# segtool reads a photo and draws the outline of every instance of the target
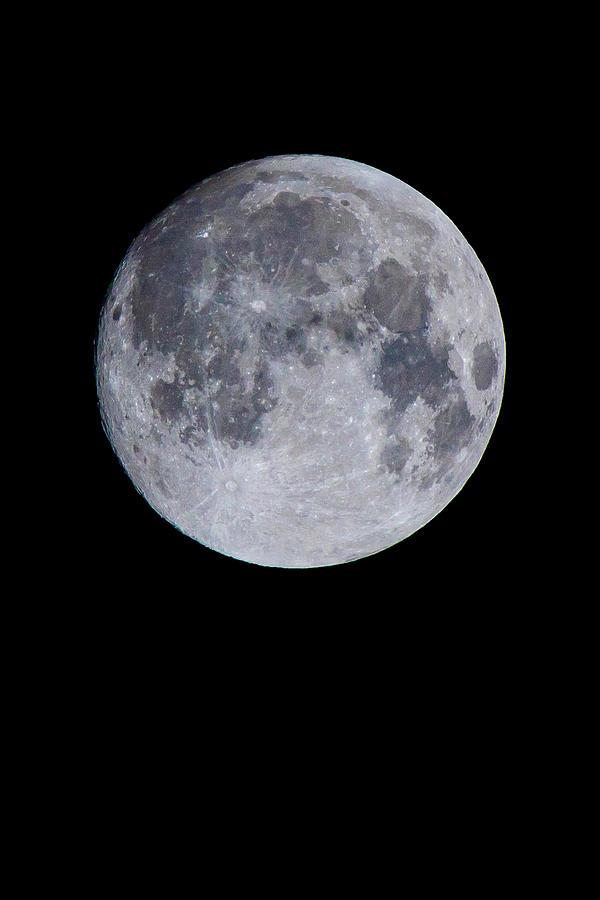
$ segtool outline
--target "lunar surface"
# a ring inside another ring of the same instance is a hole
[[[406,538],[438,514],[459,491],[478,464],[494,427],[502,398],[505,358],[503,326],[492,286],[475,253],[450,219],[425,197],[396,178],[368,166],[343,159],[308,155],[275,157],[240,165],[210,178],[185,193],[140,233],[119,267],[101,315],[97,351],[97,385],[104,428],[129,477],[153,508],[187,535],[223,554],[265,566],[314,567],[337,564],[371,555]]]

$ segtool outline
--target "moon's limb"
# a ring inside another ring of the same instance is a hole
[[[101,317],[97,363],[98,389],[104,423],[117,454],[137,488],[160,514],[198,541],[225,554],[264,565],[294,567],[328,566],[372,554],[405,538],[429,521],[454,497],[478,464],[495,424],[502,396],[505,361],[504,335],[496,298],[480,261],[455,226],[433,203],[396,178],[356,162],[320,156],[285,156],[244,164],[207,180],[180,197],[138,236],[117,272]]]

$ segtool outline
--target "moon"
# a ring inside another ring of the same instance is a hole
[[[96,375],[102,422],[114,449],[135,486],[158,513],[191,538],[220,553],[265,567],[327,567],[362,558],[404,540],[438,514],[456,495],[477,466],[492,433],[501,404],[505,366],[504,332],[496,297],[480,260],[450,219],[427,198],[397,178],[358,162],[316,155],[278,156],[239,165],[205,180],[177,199],[138,235],[116,273],[101,314],[96,352]]]

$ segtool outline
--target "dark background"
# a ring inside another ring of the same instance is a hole
[[[546,487],[545,456],[558,469],[565,439],[556,410],[546,417],[540,410],[541,393],[555,405],[556,376],[541,324],[554,321],[539,275],[571,263],[537,251],[535,235],[559,237],[572,225],[537,205],[571,97],[561,94],[564,31],[548,40],[546,14],[528,29],[523,10],[425,8],[421,22],[410,22],[406,8],[335,8],[331,21],[308,5],[286,10],[227,7],[216,25],[204,7],[198,15],[140,8],[127,29],[124,10],[49,11],[54,28],[36,84],[44,114],[24,101],[36,162],[26,231],[29,277],[44,243],[57,247],[34,308],[48,308],[55,327],[35,365],[34,411],[43,394],[52,419],[47,432],[60,460],[55,470],[41,453],[27,474],[34,490],[17,584],[7,586],[8,607],[17,606],[23,628],[4,631],[18,658],[8,669],[8,692],[22,719],[14,745],[31,764],[17,788],[53,785],[42,833],[57,834],[57,815],[66,811],[87,847],[96,846],[85,824],[102,812],[101,865],[93,861],[86,874],[104,872],[121,828],[123,853],[130,854],[137,810],[158,835],[194,814],[229,852],[254,835],[262,813],[285,825],[299,810],[313,833],[339,809],[363,839],[366,820],[388,859],[398,830],[388,820],[396,808],[429,857],[418,877],[432,870],[430,848],[459,835],[462,843],[449,868],[442,854],[434,868],[466,878],[481,860],[488,880],[530,856],[540,814],[553,824],[561,791],[556,774],[581,772],[580,758],[570,765],[555,751],[566,734],[580,757],[576,722],[581,685],[592,682],[582,636],[590,628],[571,600],[578,583],[546,585],[557,565],[543,539],[545,508],[536,499]],[[422,192],[452,219],[476,251],[495,288],[507,336],[507,373],[504,403],[484,458],[461,492],[431,523],[397,546],[358,562],[316,570],[267,569],[228,559],[188,539],[154,512],[132,486],[103,433],[96,404],[93,348],[100,309],[116,268],[140,229],[179,194],[207,176],[248,159],[287,153],[339,155],[388,171]],[[156,814],[165,798],[183,798],[188,814]],[[254,865],[269,870],[279,848],[260,854]],[[533,872],[553,871],[546,845]],[[214,815],[204,804],[211,787],[219,797]],[[69,808],[64,789],[71,784],[78,801]],[[29,696],[21,700],[15,685],[30,682]],[[24,32],[25,50],[40,13]],[[58,302],[46,302],[50,277]],[[419,799],[407,811],[405,800],[413,791]],[[195,825],[181,844],[196,842]],[[331,825],[321,841],[330,852]],[[31,65],[22,52],[22,79]],[[264,803],[272,786],[278,803]],[[37,524],[42,505],[49,521]],[[20,372],[7,376],[7,392]],[[570,361],[578,346],[570,337]]]

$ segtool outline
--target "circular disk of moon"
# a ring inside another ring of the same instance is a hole
[[[438,514],[459,491],[478,464],[491,435],[501,404],[505,364],[504,329],[493,289],[479,259],[450,219],[428,199],[395,177],[360,163],[332,157],[304,155],[275,157],[236,166],[202,182],[175,201],[138,235],[117,271],[101,314],[97,350],[97,385],[104,428],[128,475],[154,509],[188,536],[223,554],[264,566],[313,567],[332,565],[369,556],[408,537]]]

